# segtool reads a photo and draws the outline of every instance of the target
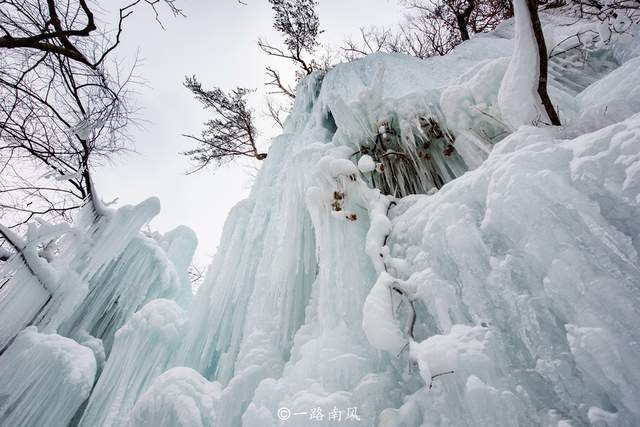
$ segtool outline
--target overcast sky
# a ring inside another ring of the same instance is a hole
[[[114,163],[98,170],[96,177],[99,192],[106,202],[118,197],[118,205],[137,203],[152,195],[160,198],[162,211],[151,223],[151,229],[165,232],[181,224],[189,226],[198,234],[199,243],[196,261],[205,265],[216,250],[227,214],[236,203],[248,195],[253,171],[249,168],[232,164],[216,170],[209,169],[187,176],[190,162],[178,153],[189,148],[189,143],[180,135],[186,133],[199,134],[207,114],[182,85],[185,75],[197,75],[205,86],[219,86],[226,90],[239,86],[259,89],[252,101],[259,117],[263,98],[264,68],[267,63],[284,69],[287,64],[262,54],[255,45],[259,36],[279,44],[281,38],[272,28],[272,13],[267,0],[247,0],[247,7],[234,0],[179,0],[186,18],[172,18],[167,14],[162,18],[165,30],[155,23],[152,13],[140,9],[127,21],[119,56],[131,58],[138,52],[143,61],[137,72],[146,80],[146,86],[138,88],[137,104],[142,108],[140,116],[146,122],[143,128],[132,130],[136,152],[117,158]],[[390,25],[399,21],[402,11],[395,0],[320,0],[319,11],[323,42],[337,45],[348,35],[356,35],[360,27],[371,25]],[[277,132],[260,116],[259,129],[264,144]]]

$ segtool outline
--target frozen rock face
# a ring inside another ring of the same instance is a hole
[[[24,426],[67,425],[90,393],[96,373],[96,361],[92,351],[70,339],[54,334],[40,334],[34,326],[23,330],[15,339],[9,349],[0,356],[0,370],[2,377],[0,384],[0,424],[6,426]]]
[[[332,425],[338,418],[368,425],[410,426],[585,425],[604,422],[631,426],[639,421],[635,378],[640,366],[631,360],[637,338],[633,323],[640,319],[637,211],[640,143],[638,115],[588,135],[577,125],[588,106],[581,103],[576,86],[567,87],[559,70],[553,70],[551,90],[574,122],[558,131],[525,127],[509,136],[498,107],[498,91],[511,53],[504,40],[485,36],[461,46],[452,56],[418,63],[400,56],[375,55],[361,61],[337,67],[321,80],[316,74],[304,82],[283,136],[277,138],[249,199],[238,206],[229,219],[218,254],[189,321],[194,327],[177,358],[222,385],[222,395],[233,395],[239,407],[215,416],[217,426]],[[425,193],[402,198],[380,194],[378,162],[360,149],[368,141],[397,131],[403,141],[395,149],[418,154],[420,142],[436,136],[428,116],[452,134],[463,158],[443,156],[425,171],[443,171],[444,185],[413,183]],[[300,303],[306,306],[304,314],[290,316]],[[623,380],[620,371],[635,370]]]
[[[23,258],[14,255],[7,263],[1,266],[2,275],[0,280],[2,292],[0,299],[0,349],[5,350],[17,334],[26,326],[32,323],[34,319],[42,310],[50,298],[50,294],[38,278],[26,267]]]

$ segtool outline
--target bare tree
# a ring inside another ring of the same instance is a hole
[[[23,54],[5,56],[0,72],[0,159],[5,178],[0,185],[0,210],[13,212],[18,220],[13,226],[21,225],[31,220],[35,215],[44,216],[58,215],[66,218],[68,213],[88,201],[93,205],[95,213],[99,211],[90,171],[91,165],[106,160],[127,147],[128,138],[124,130],[131,118],[132,110],[128,102],[130,75],[109,74],[101,69],[93,69],[61,55],[49,52],[37,53],[28,52]]]
[[[432,19],[441,21],[453,29],[457,30],[461,41],[470,40],[470,23],[472,14],[476,7],[476,0],[448,0],[438,1],[430,0],[426,1],[420,0],[407,0],[407,6],[418,10],[425,14]],[[451,32],[455,35],[455,30]]]
[[[537,0],[525,0],[529,14],[534,35],[538,50],[539,63],[538,84],[537,90],[548,117],[552,125],[557,126],[561,125],[560,119],[547,91],[548,75],[548,53],[541,24],[539,18]]]
[[[447,52],[463,41],[470,39],[471,34],[491,31],[502,21],[513,16],[513,6],[510,0],[402,0],[406,7],[415,13],[413,19],[418,19],[418,26],[424,28],[427,34],[433,34],[437,30],[438,34],[436,45],[442,47],[438,50]],[[433,39],[433,35],[428,38]]]
[[[272,97],[267,96],[265,99],[266,110],[264,113],[265,116],[271,119],[271,121],[281,129],[284,129],[284,116],[288,113],[288,109],[282,105],[277,103]]]
[[[175,5],[175,0],[136,0],[120,8],[117,33],[113,41],[106,40],[105,32],[99,30],[91,7],[86,0],[1,0],[0,28],[5,34],[0,37],[0,49],[27,49],[59,55],[78,62],[95,69],[103,62],[110,52],[114,50],[120,42],[124,21],[133,13],[133,9],[140,3],[147,3],[153,10],[159,23],[159,14],[156,7],[160,2],[166,4],[175,16],[182,13]],[[104,39],[104,49],[95,50],[95,37]]]
[[[257,131],[254,125],[253,111],[248,107],[245,97],[251,90],[239,87],[233,90],[228,94],[216,87],[211,90],[204,90],[201,84],[195,77],[187,77],[184,84],[205,107],[212,110],[215,117],[205,123],[205,127],[200,137],[189,135],[184,136],[198,142],[198,147],[183,153],[191,158],[195,163],[196,167],[191,173],[198,171],[209,165],[220,166],[242,156],[263,160],[267,157],[267,153],[259,153],[257,146]]]
[[[70,212],[89,202],[96,217],[102,214],[91,176],[91,168],[109,160],[117,153],[127,150],[130,142],[125,127],[133,120],[135,110],[130,103],[130,84],[134,82],[133,69],[122,70],[115,61],[107,60],[120,42],[124,21],[138,4],[146,4],[154,10],[158,19],[157,5],[164,2],[175,15],[179,13],[172,0],[136,0],[119,9],[118,29],[112,32],[99,26],[92,11],[94,4],[81,0],[1,0],[0,5],[0,88],[0,214],[7,227],[20,227],[36,217],[46,218],[56,216],[68,219]]]
[[[269,79],[265,84],[265,86],[272,88],[268,93],[270,95],[283,95],[287,97],[291,100],[295,99],[295,90],[292,86],[288,84],[283,81],[279,71],[272,67],[268,66],[266,68],[266,74]]]
[[[545,4],[546,8],[561,8],[566,10],[571,14],[580,18],[596,20],[608,24],[613,33],[622,33],[627,31],[631,23],[640,23],[640,2],[636,1],[622,0],[554,0],[552,3]]]
[[[441,21],[430,19],[423,15],[408,16],[406,21],[396,27],[384,28],[377,27],[361,28],[359,39],[346,39],[341,47],[344,60],[349,61],[360,58],[370,54],[379,52],[392,53],[400,53],[424,59],[436,55],[444,55],[456,46],[451,43],[451,38],[447,36],[447,29],[443,27]]]
[[[451,30],[442,20],[432,19],[425,14],[408,15],[405,23],[402,27],[401,31],[406,41],[405,44],[406,48],[404,53],[421,58],[444,55],[451,51],[457,44],[457,39],[450,34]]]
[[[318,16],[316,12],[317,0],[269,0],[275,15],[274,28],[284,36],[284,47],[279,47],[261,39],[257,42],[259,47],[264,53],[270,56],[288,60],[296,66],[298,78],[311,74],[319,65],[313,60],[313,54],[319,43],[318,38],[321,33]],[[271,66],[266,68],[268,79],[266,85],[273,88],[272,93],[282,94],[290,98],[296,97],[291,85],[283,82],[280,72]]]
[[[491,31],[502,21],[513,15],[513,8],[510,0],[401,0],[410,12],[399,26],[386,28],[361,28],[359,39],[347,39],[341,48],[344,53],[343,58],[348,61],[362,57],[375,52],[400,53],[422,58],[446,54],[463,41],[470,39],[470,34]]]
[[[366,28],[360,28],[358,39],[346,39],[341,47],[345,59],[349,61],[360,58],[373,53],[382,52],[388,53],[397,52],[404,53],[399,33],[390,28],[378,27],[370,27]]]

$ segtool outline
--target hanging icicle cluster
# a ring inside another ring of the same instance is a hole
[[[360,155],[359,168],[370,181],[371,186],[380,189],[383,193],[398,197],[414,194],[425,194],[440,188],[446,183],[461,175],[469,169],[455,149],[455,138],[451,132],[440,125],[443,121],[438,112],[430,111],[420,115],[412,123],[395,116],[377,123],[375,136],[361,145],[359,151],[354,155]],[[368,155],[373,161],[374,167],[367,167],[368,159]]]

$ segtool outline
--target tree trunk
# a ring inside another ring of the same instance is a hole
[[[470,40],[470,36],[467,27],[467,23],[462,15],[457,15],[456,18],[458,27],[461,37],[462,41]]]
[[[530,16],[533,31],[538,48],[539,62],[539,78],[537,91],[541,99],[543,105],[552,125],[557,126],[561,125],[560,120],[547,92],[548,72],[548,57],[547,50],[537,8],[537,0],[525,0]]]
[[[476,6],[476,0],[467,0],[467,5],[465,9],[460,12],[459,10],[453,10],[456,17],[456,21],[458,28],[460,32],[462,41],[470,40],[470,35],[468,29],[469,22],[472,14]]]

